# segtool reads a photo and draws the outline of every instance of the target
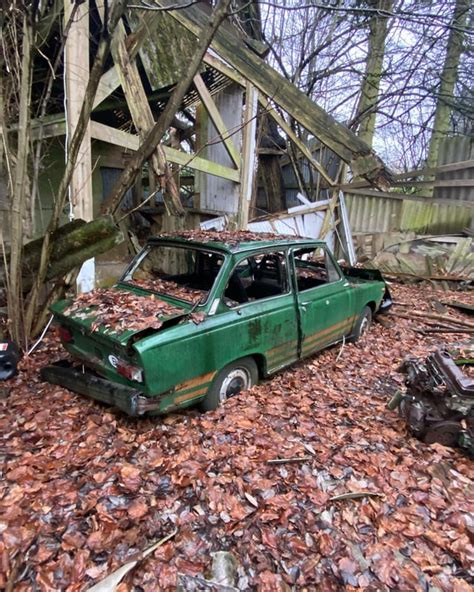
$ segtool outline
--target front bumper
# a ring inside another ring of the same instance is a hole
[[[150,411],[155,411],[159,409],[160,404],[159,400],[143,396],[140,391],[99,377],[89,371],[82,372],[73,368],[56,365],[51,365],[41,369],[40,374],[43,380],[64,387],[98,401],[109,404],[134,417],[141,416]]]

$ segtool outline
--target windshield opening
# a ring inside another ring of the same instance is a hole
[[[166,295],[195,304],[202,304],[206,301],[224,261],[224,257],[213,252],[185,247],[173,246],[152,245],[147,248],[143,257],[138,259],[136,263],[125,275],[121,280],[141,288]]]

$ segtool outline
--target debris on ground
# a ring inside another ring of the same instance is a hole
[[[472,501],[474,466],[460,451],[437,444],[428,445],[408,435],[404,420],[384,408],[390,396],[405,383],[399,367],[405,356],[424,357],[444,344],[444,336],[417,333],[420,321],[396,317],[389,328],[377,322],[361,343],[338,346],[313,356],[227,402],[223,407],[203,415],[194,410],[159,418],[134,420],[64,389],[39,381],[39,369],[64,355],[58,342],[48,336],[33,354],[20,362],[20,374],[11,380],[11,395],[0,403],[2,478],[0,485],[0,586],[17,592],[58,590],[81,591],[93,586],[177,529],[176,534],[128,573],[118,588],[121,592],[136,590],[176,590],[178,574],[209,581],[214,552],[229,551],[239,564],[235,588],[263,592],[294,590],[439,590],[445,592],[468,592],[474,584],[471,568],[474,562]],[[408,311],[430,312],[429,298],[440,298],[430,287],[392,286],[394,300],[412,304]],[[470,293],[452,292],[443,297],[474,304]]]
[[[474,457],[474,380],[463,371],[463,367],[474,364],[474,340],[473,342],[449,348],[445,347],[433,352],[424,359],[409,357],[402,363],[402,368],[406,375],[406,390],[397,392],[387,406],[391,411],[398,407],[401,415],[407,423],[410,432],[427,444],[437,443],[453,447],[458,446]]]
[[[428,278],[435,280],[444,280],[456,282],[465,282],[472,283],[474,276],[474,246],[473,239],[469,237],[453,236],[435,236],[431,237],[419,237],[391,245],[382,250],[371,260],[370,265],[387,275],[400,276],[423,279]]]

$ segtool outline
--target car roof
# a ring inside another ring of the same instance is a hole
[[[248,231],[217,231],[197,230],[179,231],[180,232],[159,235],[148,240],[149,244],[160,242],[165,242],[188,243],[194,246],[216,249],[231,253],[239,252],[274,246],[285,246],[306,245],[309,243],[316,246],[325,244],[324,241],[297,236],[266,233],[260,233]]]

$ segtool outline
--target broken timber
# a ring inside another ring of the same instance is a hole
[[[118,72],[119,77],[135,127],[143,141],[150,129],[152,129],[155,123],[135,60],[131,60],[126,45],[126,34],[124,25],[121,21],[115,33],[111,46],[112,53]],[[151,155],[150,161],[154,172],[164,189],[164,202],[170,214],[183,215],[184,211],[179,195],[175,180],[171,175],[162,145],[159,143]]]
[[[46,280],[51,280],[62,276],[83,263],[90,258],[106,252],[125,240],[123,235],[110,216],[102,216],[88,223],[80,219],[76,219],[58,228],[51,236],[51,242],[53,246],[51,259],[47,271]],[[40,264],[43,236],[26,244],[23,251],[22,278],[22,289],[24,293],[30,290]]]
[[[380,187],[386,187],[390,184],[391,176],[382,162],[370,148],[346,127],[338,122],[317,105],[313,101],[243,44],[242,40],[237,37],[232,28],[224,23],[214,36],[211,47],[260,91],[281,107],[318,139],[351,166],[353,176],[364,177]],[[209,18],[202,8],[192,5],[183,10],[170,10],[170,14],[187,29],[199,37]],[[176,6],[174,0],[156,0],[156,4],[165,9],[171,9]]]

